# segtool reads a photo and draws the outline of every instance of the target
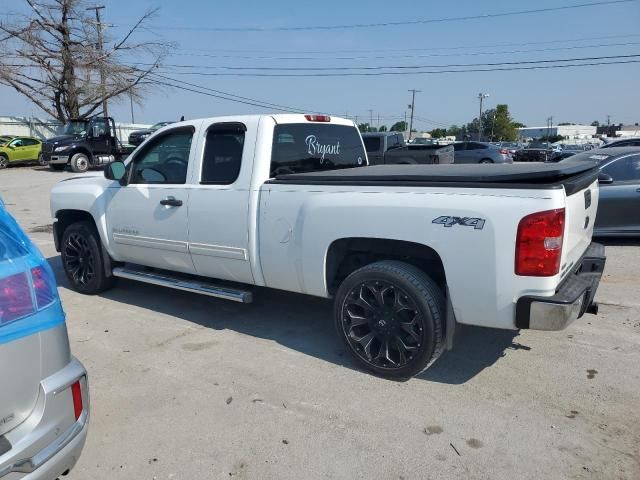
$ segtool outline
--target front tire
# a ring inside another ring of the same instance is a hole
[[[478,163],[485,164],[490,164],[494,163],[493,160],[489,159],[483,159]]]
[[[82,173],[86,172],[89,168],[90,164],[89,165],[89,160],[86,154],[82,153],[77,153],[72,156],[70,161],[71,169],[76,173]]]
[[[340,286],[335,298],[334,317],[336,330],[357,362],[363,367],[387,378],[398,379],[410,378],[423,370],[440,355],[443,347],[443,324],[445,316],[445,301],[441,290],[429,276],[414,266],[398,261],[381,261],[363,267],[349,275]]]
[[[0,155],[0,169],[4,169],[8,167],[9,162],[7,157],[4,155]]]
[[[87,295],[93,295],[111,288],[114,283],[114,276],[106,277],[100,238],[93,224],[89,222],[78,222],[67,227],[63,234],[61,248],[61,254],[64,271],[74,290]]]

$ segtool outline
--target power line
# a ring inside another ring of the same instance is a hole
[[[497,18],[522,15],[554,12],[575,9],[635,2],[638,0],[608,0],[602,1],[583,3],[561,6],[495,13],[454,17],[449,17],[390,22],[334,25],[291,26],[273,27],[193,27],[169,25],[157,26],[157,28],[168,30],[210,31],[215,32],[257,32],[290,31],[331,30],[356,29],[397,26],[417,25],[474,20]]]
[[[187,82],[159,74],[154,73],[150,76],[159,78],[162,80],[153,80],[154,83],[190,91],[197,93],[201,93],[205,94],[205,92],[197,91],[193,89],[205,90],[207,95],[225,100],[254,106],[267,109],[274,109],[280,111],[298,113],[318,113],[319,110],[298,108],[280,104],[277,104],[238,95]],[[184,84],[195,89],[185,88],[183,88]],[[172,84],[166,83],[168,81],[174,83]],[[176,86],[175,83],[180,83]]]
[[[224,55],[188,53],[182,52],[175,54],[179,56],[202,57],[220,59],[263,60],[281,60],[304,61],[333,60],[353,60],[398,58],[421,58],[444,57],[478,56],[489,55],[501,55],[525,53],[585,49],[611,47],[630,46],[640,45],[640,42],[617,42],[619,43],[598,44],[532,49],[522,49],[484,52],[480,51],[472,52],[450,53],[410,54],[346,56],[323,57],[313,56],[269,56],[251,55]]]
[[[163,66],[177,68],[236,70],[242,71],[246,70],[267,71],[322,71],[333,70],[340,71],[363,70],[382,70],[405,69],[440,68],[491,66],[516,65],[529,64],[552,63],[585,61],[639,57],[640,55],[632,54],[630,55],[620,55],[556,59],[550,59],[526,61],[513,61],[482,63],[478,63],[415,65],[396,65],[386,66],[382,65],[374,66],[335,66],[313,67],[265,67],[243,66],[220,66],[166,64]],[[140,65],[153,65],[143,63]]]
[[[402,70],[414,70],[426,68],[449,68],[490,67],[530,65],[557,63],[582,62],[605,60],[626,59],[640,57],[639,53],[638,54],[624,55],[572,58],[506,62],[480,63],[444,64],[439,65],[389,66],[343,67],[327,67],[323,68],[313,67],[237,67],[229,66],[211,67],[226,70],[255,70],[259,72],[241,73],[193,72],[184,72],[174,71],[173,74],[180,75],[221,76],[281,77],[319,77],[342,76],[366,76],[389,75],[399,75],[415,73],[426,73],[422,71],[414,72],[399,71],[381,72],[351,72],[351,70],[385,70],[389,69]],[[312,71],[315,73],[258,73],[264,71]],[[176,68],[204,68],[199,65],[183,65]],[[345,73],[326,72],[326,70],[348,71]],[[453,70],[462,72],[467,70]]]
[[[401,75],[417,75],[434,74],[457,73],[508,71],[565,68],[608,65],[632,64],[640,63],[640,60],[625,60],[623,61],[597,62],[575,64],[553,65],[537,65],[525,67],[516,67],[473,69],[463,69],[428,71],[374,72],[340,73],[333,73],[324,74],[320,73],[306,74],[275,74],[253,73],[213,73],[191,72],[169,72],[173,74],[184,75],[215,76],[230,76],[253,77],[335,77],[358,76],[378,76]],[[633,55],[637,58],[640,55]]]

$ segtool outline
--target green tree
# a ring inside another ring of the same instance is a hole
[[[407,130],[407,123],[403,121],[400,121],[395,123],[391,126],[390,131],[401,132],[403,132]]]
[[[435,128],[437,129],[433,129],[430,133],[433,139],[434,138],[441,138],[447,136],[447,130],[443,128]]]
[[[597,121],[594,121],[589,125],[593,126],[598,127],[600,126],[600,122],[596,120]]]
[[[457,125],[451,125],[447,130],[447,136],[453,136],[458,137],[462,132],[462,127],[461,127]]]
[[[385,125],[381,125],[378,129],[379,132],[387,132],[387,126]]]
[[[362,124],[358,124],[358,128],[361,133],[365,133],[375,131],[375,129],[372,129],[369,124],[370,123],[360,123]]]
[[[510,114],[508,109],[508,105],[504,104],[500,104],[496,106],[493,118],[493,123],[491,126],[492,136],[491,140],[496,139],[502,141],[515,141],[518,137],[518,131]]]

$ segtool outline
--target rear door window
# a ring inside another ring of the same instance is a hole
[[[342,125],[314,123],[306,124],[284,124],[276,125],[274,132],[270,177],[280,175],[366,166],[366,155],[359,132],[355,127]]]
[[[201,184],[209,184],[228,185],[234,183],[238,177],[241,166],[246,127],[241,124],[218,124],[211,127],[207,133],[202,169],[201,180]]]

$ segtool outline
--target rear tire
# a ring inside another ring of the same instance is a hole
[[[78,173],[82,173],[86,172],[89,168],[90,164],[89,165],[89,160],[86,154],[82,153],[75,153],[72,157],[69,163],[73,172]]]
[[[490,164],[494,163],[493,160],[486,158],[484,159],[483,159],[478,163],[485,164]]]
[[[65,169],[66,165],[64,164],[53,164],[49,163],[49,169],[55,171],[62,171]]]
[[[115,282],[114,276],[105,276],[104,261],[100,238],[93,224],[85,221],[72,224],[66,228],[62,236],[61,251],[62,262],[65,273],[73,288],[77,292],[89,295],[93,295],[111,288]]]
[[[0,155],[0,169],[2,169],[7,168],[9,163],[8,158],[4,155]]]
[[[432,279],[421,270],[409,264],[397,261],[380,261],[358,269],[347,277],[340,286],[335,298],[334,317],[336,330],[359,365],[382,376],[393,379],[407,379],[421,372],[443,352],[443,326],[445,315],[445,299],[440,289]]]

